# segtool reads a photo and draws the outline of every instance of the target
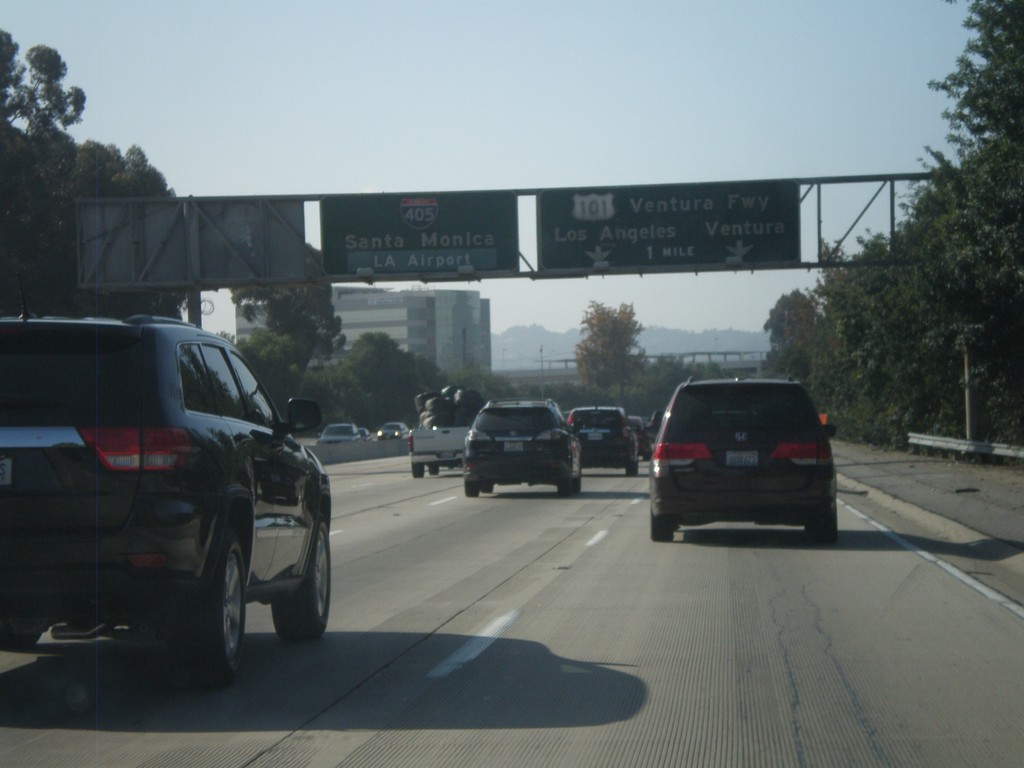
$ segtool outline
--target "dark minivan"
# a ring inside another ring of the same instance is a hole
[[[797,382],[776,380],[723,380],[686,383],[677,388],[664,415],[654,449],[649,480],[651,540],[671,541],[678,526],[693,526],[716,522],[747,522],[769,525],[804,526],[811,537],[826,544],[837,541],[836,478],[829,438],[835,434],[833,425],[824,425],[806,389]]]
[[[184,662],[197,685],[224,685],[236,676],[245,626],[245,604],[253,600],[271,604],[276,633],[288,640],[316,639],[325,631],[330,603],[330,486],[322,465],[291,434],[318,426],[321,411],[312,401],[292,400],[283,417],[235,347],[222,338],[180,321],[138,316],[127,320],[0,320],[0,648],[31,648],[45,630],[61,640],[133,633],[153,634]]]

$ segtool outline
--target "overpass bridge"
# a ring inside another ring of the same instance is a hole
[[[648,359],[661,359],[676,360],[685,365],[716,365],[731,375],[757,377],[763,374],[768,351],[697,351],[648,355]],[[509,379],[518,384],[530,385],[558,384],[563,383],[580,384],[575,358],[554,358],[539,361],[539,367],[501,370],[492,371]]]

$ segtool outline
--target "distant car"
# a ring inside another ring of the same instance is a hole
[[[630,425],[637,437],[637,452],[639,457],[645,461],[650,460],[652,452],[652,441],[647,431],[647,423],[641,416],[628,416]]]
[[[495,485],[536,484],[555,485],[560,496],[568,496],[581,490],[582,472],[580,442],[571,431],[558,406],[552,400],[492,400],[485,404],[477,415],[465,441],[463,460],[464,493],[468,497],[477,497],[481,492],[492,493]]]
[[[638,460],[637,437],[630,425],[627,415],[622,408],[611,406],[592,406],[572,409],[568,417],[568,422],[572,430],[580,439],[582,454],[582,463],[584,467],[597,467],[624,468],[627,475],[634,476],[638,474]]]
[[[389,422],[380,426],[376,433],[377,440],[394,439],[406,438],[410,431],[409,427],[405,423],[399,422]]]
[[[687,383],[678,387],[669,406],[654,450],[649,480],[650,534],[653,541],[671,541],[677,528],[719,522],[744,522],[769,525],[804,526],[811,538],[827,544],[837,541],[836,476],[829,437],[835,436],[835,426],[823,423],[807,391],[797,382],[775,380],[724,380]]]
[[[353,442],[362,439],[359,432],[359,428],[355,424],[349,423],[333,423],[325,426],[318,437],[317,442],[318,445],[334,444],[346,442]]]
[[[358,427],[359,439],[365,441],[369,440],[373,437],[370,432],[367,428],[363,427]]]

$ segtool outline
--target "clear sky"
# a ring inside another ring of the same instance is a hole
[[[80,86],[88,98],[83,120],[70,133],[122,149],[138,144],[179,196],[403,192],[658,184],[915,172],[923,170],[927,147],[946,149],[945,96],[927,87],[952,72],[969,36],[962,26],[968,3],[939,0],[528,0],[332,1],[202,0],[0,0],[0,22],[24,52],[37,43],[55,48],[69,65],[65,84]],[[632,303],[641,324],[698,331],[708,329],[759,330],[781,294],[815,285],[816,271],[661,275],[537,281],[510,278],[471,284],[491,301],[492,331],[535,323],[558,332],[578,327],[589,302]],[[825,238],[840,238],[875,191],[873,186],[825,192]],[[229,297],[219,295],[207,327],[234,330]],[[521,219],[520,251],[536,267],[534,223],[528,214]],[[854,233],[887,228],[888,205],[879,201]],[[803,206],[805,260],[812,259],[814,209]],[[319,246],[318,223],[312,223],[306,239]]]

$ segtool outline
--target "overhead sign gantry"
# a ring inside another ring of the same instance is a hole
[[[424,282],[467,281],[507,277],[538,279],[614,274],[843,267],[822,250],[822,187],[826,185],[879,184],[877,191],[837,245],[837,249],[888,185],[890,239],[896,230],[896,182],[926,181],[928,173],[848,177],[526,190],[283,196],[228,198],[158,198],[78,200],[79,286],[98,289],[180,288],[193,290],[276,283],[420,281]],[[536,198],[537,266],[530,265],[519,250],[519,204],[522,197]],[[801,205],[817,191],[817,257],[813,260],[801,260]],[[319,205],[321,251],[308,244],[305,229],[306,205]]]

